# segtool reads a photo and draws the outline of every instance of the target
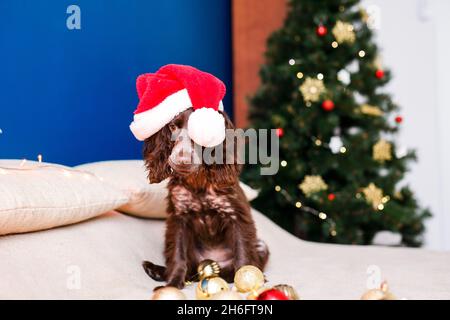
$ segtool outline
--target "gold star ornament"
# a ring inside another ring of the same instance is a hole
[[[332,32],[335,38],[338,43],[345,43],[343,42],[353,43],[355,40],[355,34],[353,25],[349,23],[340,21],[337,21],[335,25],[332,30]]]
[[[373,147],[373,159],[377,161],[382,163],[385,161],[391,160],[392,158],[392,145],[384,139],[380,139]]]
[[[383,191],[379,188],[373,183],[370,183],[367,187],[363,188],[362,191],[364,195],[367,202],[368,203],[372,205],[372,206],[375,210],[379,210],[383,204]]]
[[[327,185],[324,181],[321,176],[315,175],[316,176],[310,175],[306,175],[301,184],[299,184],[299,187],[306,196],[310,196],[312,194],[320,191],[325,190],[329,187]]]
[[[303,83],[303,84],[299,86],[299,90],[302,94],[305,102],[315,102],[319,100],[321,93],[322,95],[325,91],[325,87],[322,80],[316,79],[309,77],[307,77]]]

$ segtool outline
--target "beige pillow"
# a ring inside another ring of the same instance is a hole
[[[59,165],[29,161],[22,164],[22,160],[0,160],[0,235],[19,233],[41,230],[74,223],[94,217],[123,205],[129,200],[124,192],[109,185],[87,172],[83,172]]]
[[[162,218],[166,217],[167,179],[157,184],[151,184],[148,182],[146,169],[142,160],[119,160],[115,161],[108,161],[84,164],[74,168],[91,172],[104,181],[109,183],[113,186],[122,190],[128,194],[131,201],[117,209],[122,212],[141,217],[158,218]],[[241,182],[241,186],[249,201],[253,200],[258,195],[257,191]]]

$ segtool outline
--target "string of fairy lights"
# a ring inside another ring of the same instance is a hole
[[[275,186],[275,191],[280,193],[287,201],[301,211],[315,216],[319,219],[322,220],[326,220],[329,224],[330,225],[329,232],[332,237],[336,236],[337,234],[335,221],[331,218],[325,213],[317,210],[311,207],[304,205],[301,201],[297,200],[296,200],[290,195],[288,191],[282,188],[278,185]]]
[[[46,170],[46,169],[59,171],[64,176],[70,178],[74,174],[79,174],[83,176],[87,180],[94,178],[103,179],[98,177],[94,174],[90,172],[71,168],[64,167],[48,164],[43,164],[43,157],[40,153],[37,157],[38,163],[37,165],[27,166],[28,160],[26,159],[22,159],[18,166],[0,166],[0,175],[6,175],[13,172],[15,173],[20,172],[31,172],[39,170]]]

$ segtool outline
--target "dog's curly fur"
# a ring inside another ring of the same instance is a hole
[[[156,265],[145,260],[143,266],[148,275],[157,281],[166,281],[168,286],[183,288],[186,280],[194,278],[197,272],[196,268],[203,259],[212,259],[217,261],[221,267],[221,276],[229,282],[233,282],[233,275],[238,268],[244,265],[253,265],[263,269],[268,259],[269,253],[267,246],[257,238],[255,225],[250,210],[250,206],[239,184],[239,175],[241,168],[235,160],[233,164],[201,164],[192,171],[186,174],[177,172],[176,168],[172,168],[168,161],[175,143],[171,139],[173,126],[180,128],[186,128],[188,116],[192,111],[187,111],[182,113],[157,133],[145,140],[143,154],[148,173],[149,183],[157,183],[169,177],[168,190],[168,217],[166,222],[165,245],[164,251],[166,267]],[[233,123],[223,112],[227,129],[234,129]],[[224,154],[226,146],[223,142]]]

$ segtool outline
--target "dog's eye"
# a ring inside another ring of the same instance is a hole
[[[169,125],[169,130],[170,128],[171,132],[173,132],[177,130],[177,126],[175,124],[171,123]]]

